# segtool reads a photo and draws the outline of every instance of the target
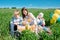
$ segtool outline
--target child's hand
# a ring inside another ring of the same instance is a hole
[[[37,16],[38,19],[40,19],[40,16]]]
[[[42,18],[43,21],[46,19]]]
[[[13,23],[16,25],[18,25],[18,22]]]

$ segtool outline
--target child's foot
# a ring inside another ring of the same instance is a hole
[[[48,28],[48,34],[52,34],[52,33],[49,27]]]

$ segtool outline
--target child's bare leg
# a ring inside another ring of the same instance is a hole
[[[43,31],[44,29],[47,33],[52,34],[52,33],[49,27],[43,27]]]
[[[25,26],[17,26],[18,31],[21,32],[24,30],[25,30]]]
[[[37,28],[39,29],[37,30],[42,32],[43,31],[43,27],[41,26],[40,26]]]
[[[33,32],[35,32],[37,35],[39,31],[38,28],[40,28],[36,25],[32,25],[32,28],[31,28]]]
[[[34,32],[35,28],[35,25],[31,25],[31,26],[30,30]]]
[[[52,34],[52,33],[49,27],[48,28],[48,33],[51,34]]]

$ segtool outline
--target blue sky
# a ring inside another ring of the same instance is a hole
[[[60,8],[60,0],[0,0],[0,8],[9,7],[15,7],[20,8],[24,7],[31,8]]]

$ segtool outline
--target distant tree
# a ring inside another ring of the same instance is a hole
[[[5,9],[10,9],[8,8],[2,8]]]
[[[16,9],[16,7],[12,7],[12,9]]]

